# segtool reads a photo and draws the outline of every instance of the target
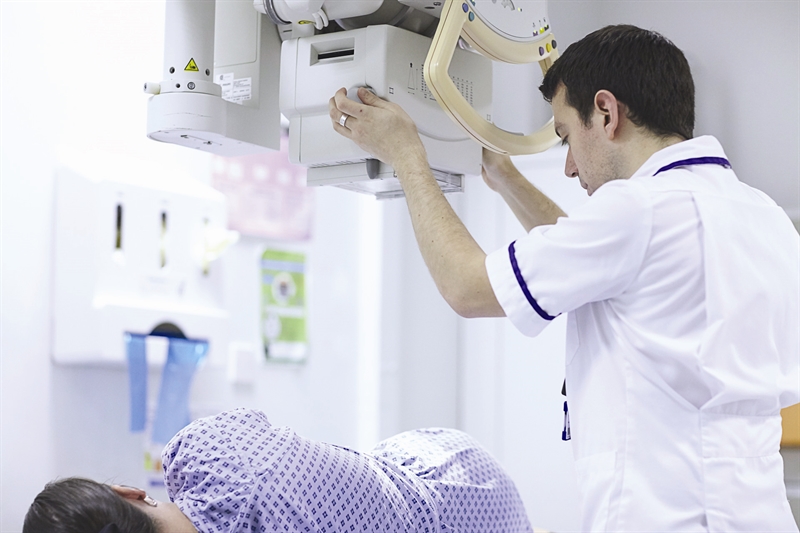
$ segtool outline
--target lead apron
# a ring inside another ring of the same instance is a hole
[[[791,402],[797,388],[797,372],[787,371],[795,363],[780,358],[797,358],[798,341],[786,332],[786,316],[797,318],[796,301],[793,309],[775,309],[775,302],[785,300],[788,289],[797,294],[800,287],[785,287],[799,276],[790,270],[796,259],[798,239],[780,208],[744,194],[733,172],[716,171],[713,180],[698,180],[698,189],[691,191],[703,229],[707,319],[706,333],[698,355],[701,375],[709,390],[709,400],[699,409],[674,392],[623,343],[618,356],[598,361],[579,351],[581,332],[594,329],[595,335],[620,337],[598,316],[609,311],[607,302],[590,303],[570,314],[568,325],[567,378],[574,403],[605,402],[613,421],[586,421],[586,428],[573,424],[573,435],[579,439],[608,438],[611,451],[576,458],[576,468],[583,501],[583,530],[638,531],[798,531],[786,498],[779,445],[781,432],[780,403]],[[592,424],[613,423],[615,432],[596,432]],[[705,164],[678,162],[658,172],[689,164]]]

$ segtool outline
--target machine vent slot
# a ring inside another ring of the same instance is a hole
[[[318,61],[323,61],[333,59],[350,57],[354,55],[355,51],[354,49],[345,49],[343,50],[338,50],[327,52],[322,52],[318,53],[317,57]]]
[[[356,45],[355,38],[351,36],[344,36],[346,37],[328,40],[311,44],[309,48],[310,56],[310,65],[320,64],[321,65],[355,60],[355,49]]]
[[[339,160],[341,161],[313,164],[309,165],[309,168],[323,168],[333,166],[345,165],[350,164],[364,163],[367,160],[362,158],[363,159]]]

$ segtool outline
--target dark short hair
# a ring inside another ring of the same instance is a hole
[[[577,111],[584,125],[589,127],[594,107],[594,98],[597,92],[606,89],[628,108],[627,116],[635,124],[659,136],[679,135],[685,139],[692,139],[695,120],[695,89],[689,65],[682,51],[660,34],[629,25],[605,26],[569,46],[547,72],[539,89],[547,101],[551,102],[561,83],[566,87],[566,102]]]
[[[145,513],[115,493],[110,486],[87,479],[72,477],[48,483],[31,505],[24,519],[23,533],[97,533],[110,524],[115,524],[118,533],[157,533],[155,522]]]

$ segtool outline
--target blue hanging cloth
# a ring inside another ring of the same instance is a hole
[[[170,337],[167,360],[164,366],[152,434],[152,441],[164,445],[179,431],[191,421],[189,410],[189,395],[193,376],[199,364],[207,355],[209,346],[207,341]],[[148,372],[146,352],[146,335],[126,333],[125,340],[129,374],[130,402],[130,427],[132,432],[140,432],[145,430],[147,423],[147,386]]]
[[[208,342],[197,340],[170,338],[167,361],[164,367],[152,435],[152,442],[166,444],[179,431],[191,422],[189,410],[189,395],[192,378],[199,364],[204,358],[208,352]]]
[[[130,404],[130,428],[132,432],[139,432],[144,430],[146,424],[147,380],[148,375],[146,357],[145,335],[126,333],[125,340],[129,374]]]

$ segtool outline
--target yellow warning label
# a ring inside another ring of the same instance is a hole
[[[199,72],[199,69],[194,59],[192,57],[184,69],[186,71]]]

